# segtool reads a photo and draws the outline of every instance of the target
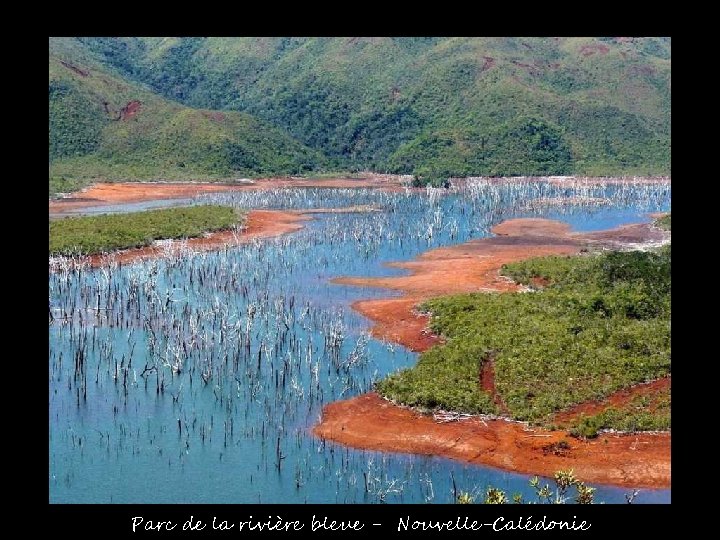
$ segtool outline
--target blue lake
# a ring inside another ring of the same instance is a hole
[[[325,404],[371,390],[373,382],[416,361],[416,354],[368,336],[369,322],[349,307],[354,300],[390,296],[390,291],[330,284],[333,277],[396,275],[402,271],[385,267],[385,262],[409,260],[431,248],[488,236],[491,226],[511,217],[531,216],[567,220],[575,230],[597,230],[649,219],[647,213],[670,209],[670,184],[560,188],[549,183],[492,184],[479,182],[457,192],[388,193],[369,189],[303,189],[211,194],[193,199],[192,203],[217,202],[245,208],[336,208],[362,204],[376,205],[378,213],[317,214],[297,233],[236,247],[101,269],[57,267],[49,276],[50,325],[49,330],[49,494],[52,503],[452,503],[453,481],[459,490],[480,493],[492,486],[531,497],[528,476],[431,457],[363,451],[321,441],[310,434]],[[630,490],[596,485],[597,502],[622,502]],[[670,502],[670,490],[642,490],[636,503]]]

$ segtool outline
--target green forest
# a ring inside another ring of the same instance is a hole
[[[123,249],[147,246],[160,239],[181,239],[201,236],[207,232],[230,229],[241,225],[244,221],[244,215],[229,207],[213,205],[196,206],[94,216],[67,217],[50,221],[49,230],[49,255],[86,255],[108,252]]]
[[[50,38],[49,73],[49,148],[50,178],[57,185],[83,179],[231,179],[238,176],[303,175],[367,170],[442,178],[471,175],[665,175],[670,173],[670,38]]]

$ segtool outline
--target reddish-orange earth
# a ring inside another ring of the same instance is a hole
[[[310,218],[300,213],[271,210],[254,210],[249,212],[244,230],[236,231],[219,231],[206,236],[188,239],[182,242],[176,242],[171,244],[178,248],[184,245],[194,250],[211,250],[218,249],[223,247],[248,243],[255,239],[276,236],[295,231],[303,227],[302,222]],[[147,247],[135,248],[116,252],[109,255],[93,255],[88,258],[91,266],[98,267],[111,260],[124,263],[161,256],[169,248],[158,245],[152,245]]]
[[[330,404],[324,408],[321,422],[312,430],[319,437],[362,448],[443,456],[529,474],[552,475],[556,470],[572,468],[582,481],[637,487],[670,487],[670,433],[628,435],[604,434],[591,441],[570,439],[565,431],[531,430],[523,424],[501,420],[473,419],[441,424],[418,412],[392,404],[372,392],[351,399]],[[353,306],[374,322],[372,333],[377,337],[399,343],[415,351],[425,351],[440,340],[427,330],[427,318],[415,311],[417,304],[431,297],[464,292],[517,290],[519,286],[498,274],[503,264],[543,255],[576,253],[589,244],[614,246],[620,243],[660,242],[667,234],[646,224],[624,226],[613,230],[588,233],[571,233],[568,224],[542,219],[517,219],[502,223],[493,229],[496,236],[425,252],[416,261],[390,264],[411,271],[409,276],[374,278],[338,278],[336,283],[387,288],[404,292],[404,297],[356,302]],[[667,379],[621,391],[601,403],[590,403],[578,405],[557,418],[566,422],[580,414],[592,414],[614,404],[626,403],[634,397],[671,382]],[[500,400],[494,389],[494,366],[481,373],[480,385]],[[560,455],[547,451],[548,445],[565,440],[571,447]]]
[[[97,183],[66,198],[57,199],[49,201],[49,214],[60,214],[79,209],[103,205],[141,202],[151,200],[157,200],[191,198],[202,193],[208,193],[241,190],[263,190],[293,187],[360,188],[375,188],[395,190],[400,188],[400,183],[397,178],[391,175],[373,175],[363,178],[313,179],[287,178],[271,178],[254,180],[250,182],[226,183],[173,182],[169,183],[155,182],[151,183],[137,182]]]
[[[499,420],[472,419],[460,422],[438,424],[431,418],[409,409],[397,406],[371,393],[325,406],[321,423],[313,429],[318,436],[356,447],[444,456],[530,474],[550,475],[558,469],[574,468],[578,477],[586,481],[638,487],[670,487],[670,434],[604,435],[593,441],[568,440],[562,431],[529,430],[521,424]],[[535,256],[576,252],[585,244],[613,245],[625,242],[661,241],[665,233],[646,225],[631,225],[614,230],[585,234],[572,234],[565,223],[528,219],[505,222],[494,228],[495,237],[430,251],[416,261],[391,265],[412,270],[412,275],[393,278],[341,278],[339,283],[384,287],[404,291],[405,297],[354,303],[356,308],[376,323],[372,330],[376,336],[397,342],[417,351],[424,351],[441,339],[427,330],[427,317],[416,312],[414,307],[425,299],[445,294],[483,290],[510,291],[519,287],[497,274],[502,264]],[[159,199],[188,198],[204,192],[291,187],[368,187],[392,190],[401,189],[397,178],[378,175],[363,179],[308,180],[283,178],[259,180],[252,184],[150,183],[115,183],[97,184],[69,198],[49,202],[50,214],[60,214],[72,209]],[[256,211],[248,213],[247,227],[242,233],[222,232],[187,241],[195,249],[216,249],[225,245],[290,232],[302,227],[301,221],[308,219],[300,212]],[[558,421],[570,421],[574,415],[595,413],[613,404],[620,405],[671,383],[669,378],[618,392],[601,403],[592,402],[578,405],[556,417]],[[161,255],[163,248],[151,247],[117,253],[113,256],[122,262]],[[549,444],[566,440],[571,448],[560,455],[546,451]],[[494,391],[494,372],[489,368],[482,373],[481,386]],[[102,263],[100,256],[90,260],[94,264]],[[367,211],[372,209],[359,207],[348,211]]]
[[[492,466],[521,473],[551,476],[557,471],[572,468],[578,478],[584,481],[634,487],[667,488],[670,483],[670,434],[615,435],[605,434],[590,442],[571,438],[563,431],[532,430],[519,423],[497,420],[483,420],[476,418],[455,422],[437,423],[431,417],[393,404],[370,392],[349,400],[332,403],[324,407],[322,421],[314,430],[315,434],[323,438],[360,448],[428,455],[439,455],[472,463]],[[560,456],[546,450],[549,444],[566,441],[570,448]]]
[[[600,55],[604,55],[608,53],[610,49],[607,45],[601,44],[588,44],[590,45],[585,45],[580,48],[580,54],[585,57],[590,56],[598,52]]]
[[[670,391],[671,385],[671,377],[668,376],[646,383],[639,384],[629,388],[619,390],[601,401],[590,401],[578,404],[554,415],[553,419],[553,423],[561,427],[565,427],[569,426],[583,416],[590,416],[599,414],[611,407],[616,408],[622,408],[626,406],[634,399],[642,396],[653,397],[664,391]]]
[[[495,384],[495,361],[493,356],[484,361],[481,370],[479,383],[482,390],[488,393],[492,397],[493,401],[502,415],[507,415],[509,412],[501,396],[497,390]]]
[[[140,110],[142,103],[138,100],[134,100],[127,103],[125,107],[120,110],[119,119],[122,120],[126,120],[131,118],[136,115],[136,113]]]
[[[378,338],[399,343],[414,351],[424,351],[440,339],[427,332],[427,317],[414,311],[417,304],[432,297],[450,294],[484,291],[514,291],[520,289],[517,284],[499,274],[501,265],[537,256],[572,254],[589,244],[612,245],[623,242],[640,243],[646,241],[661,241],[666,234],[647,224],[629,225],[612,230],[589,233],[571,233],[568,224],[550,220],[529,218],[506,221],[491,229],[496,236],[467,242],[459,245],[434,249],[423,254],[414,261],[388,264],[388,266],[410,270],[412,275],[379,278],[345,277],[334,279],[335,283],[360,286],[379,287],[402,291],[405,296],[385,299],[363,300],[354,303],[352,307],[375,322],[371,332]]]
[[[83,77],[87,77],[90,74],[89,71],[82,69],[76,66],[63,61],[60,61],[61,64],[68,69]]]
[[[493,57],[487,56],[483,56],[484,62],[484,63],[480,71],[483,72],[488,70],[492,68],[495,64],[495,60]]]

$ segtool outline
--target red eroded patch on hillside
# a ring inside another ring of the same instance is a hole
[[[490,357],[485,359],[480,370],[480,381],[479,381],[481,389],[489,394],[502,415],[507,415],[509,412],[501,396],[497,391],[495,383],[495,361],[494,354],[491,354]]]
[[[537,66],[532,64],[525,63],[518,61],[515,60],[511,62],[519,67],[523,68],[528,74],[533,75],[533,76],[538,74],[539,70]]]
[[[610,49],[607,45],[603,44],[590,44],[584,45],[580,48],[580,54],[585,57],[587,57],[597,53],[603,55],[608,53]]]
[[[141,102],[137,100],[129,101],[120,111],[119,118],[121,120],[126,120],[132,118],[141,108]]]
[[[225,120],[225,116],[222,112],[216,111],[203,111],[202,113],[205,117],[217,122],[221,122]]]

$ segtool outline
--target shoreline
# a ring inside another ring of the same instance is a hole
[[[603,434],[593,441],[570,440],[564,431],[529,430],[523,424],[501,420],[472,419],[438,424],[433,418],[391,403],[373,393],[325,405],[321,422],[312,429],[316,436],[359,448],[442,456],[527,474],[551,475],[558,469],[574,468],[578,477],[585,481],[622,486],[668,488],[670,484],[670,433],[621,435]],[[426,330],[429,317],[416,312],[415,306],[425,300],[439,295],[478,291],[509,291],[521,289],[518,285],[497,273],[502,264],[542,255],[578,253],[584,246],[594,244],[605,247],[663,241],[667,234],[647,224],[628,225],[608,231],[572,233],[566,223],[530,218],[503,222],[492,229],[494,236],[425,252],[414,260],[388,265],[409,270],[411,275],[379,278],[336,278],[335,283],[386,288],[402,291],[404,296],[354,302],[351,306],[374,322],[371,332],[374,336],[401,344],[414,351],[422,352],[442,340]],[[57,213],[94,206],[190,197],[202,192],[271,189],[286,187],[370,187],[393,190],[402,189],[397,181],[385,177],[358,180],[340,179],[335,180],[263,179],[251,184],[126,183],[122,184],[96,184],[65,200],[50,201],[50,211]],[[241,231],[222,231],[189,240],[173,241],[102,255],[86,257],[92,267],[112,261],[126,262],[162,256],[187,246],[197,250],[212,250],[297,231],[314,214],[343,211],[356,212],[376,211],[370,207],[357,206],[344,209],[314,209],[295,211],[249,210],[245,229]],[[548,454],[547,445],[566,439],[572,448],[562,455]],[[595,410],[599,404],[582,404],[574,406],[578,411]],[[670,385],[668,380],[649,384]]]
[[[369,188],[395,192],[407,190],[414,192],[423,192],[425,187],[412,188],[407,185],[408,178],[401,175],[381,174],[369,173],[359,178],[308,178],[274,177],[234,182],[180,181],[97,182],[74,193],[68,193],[58,199],[49,199],[49,214],[58,216],[76,210],[95,206],[134,203],[152,200],[161,200],[190,198],[203,193],[222,192],[242,190],[262,190],[288,188]],[[552,176],[548,177],[476,177],[450,178],[452,183],[459,186],[481,178],[492,183],[511,182],[545,181],[558,185],[570,183],[591,186],[599,183],[608,184],[639,183],[643,184],[662,183],[670,183],[670,177],[617,177]]]
[[[321,420],[311,429],[316,436],[356,448],[435,455],[527,474],[552,475],[556,470],[572,468],[582,481],[628,487],[670,488],[670,433],[602,434],[592,440],[573,439],[565,431],[530,428],[517,422],[476,418],[439,424],[432,417],[392,403],[372,392],[349,399],[328,404],[323,408]],[[375,278],[339,277],[333,283],[384,288],[403,292],[401,297],[357,301],[351,306],[372,321],[372,336],[400,344],[416,352],[422,352],[442,340],[427,330],[428,316],[415,312],[416,304],[437,296],[479,291],[498,292],[521,290],[521,286],[498,274],[502,264],[544,255],[572,255],[589,245],[604,247],[662,242],[670,236],[649,224],[631,224],[608,230],[583,233],[571,232],[568,223],[543,219],[530,218],[504,221],[493,228],[495,236],[426,251],[413,261],[392,263],[388,266],[409,270],[411,275]],[[670,383],[670,377],[661,382],[619,391],[622,399]],[[574,412],[596,410],[621,398],[610,396],[600,404],[581,403],[571,408]],[[566,441],[571,447],[558,453],[550,444]],[[556,413],[567,422],[569,411]]]
[[[182,251],[187,248],[197,251],[208,251],[220,249],[226,246],[234,246],[250,243],[256,239],[273,237],[297,231],[304,227],[303,222],[313,219],[301,212],[296,212],[273,210],[252,210],[248,212],[244,228],[240,230],[226,230],[210,233],[205,236],[190,238],[183,240],[160,240],[149,246],[127,249],[104,254],[97,254],[85,256],[80,259],[89,263],[90,267],[96,268],[111,262],[128,263],[155,258]]]
[[[99,206],[145,202],[151,200],[165,200],[190,198],[205,193],[240,191],[257,191],[295,187],[354,188],[400,189],[401,185],[399,179],[390,178],[380,175],[356,179],[339,178],[318,179],[267,178],[254,180],[250,183],[210,183],[186,182],[97,182],[77,192],[71,193],[62,198],[49,200],[49,214],[54,215],[62,215],[77,210]]]
[[[179,252],[186,248],[196,251],[208,251],[246,244],[256,239],[280,236],[302,229],[305,222],[313,219],[312,215],[347,213],[370,213],[380,211],[376,208],[368,205],[355,205],[355,206],[336,208],[319,208],[303,210],[263,210],[257,209],[248,211],[245,226],[237,230],[225,230],[208,233],[202,236],[178,240],[174,239],[157,240],[152,245],[115,251],[108,253],[88,255],[80,258],[88,261],[91,267],[98,267],[110,261],[126,263],[160,257]]]
[[[312,431],[320,438],[356,448],[386,452],[390,451],[448,458],[523,474],[552,477],[556,471],[572,468],[579,479],[586,482],[632,488],[670,489],[670,433],[652,433],[626,434],[604,433],[592,440],[581,440],[570,437],[563,431],[551,431],[529,427],[522,423],[499,419],[487,419],[472,417],[466,420],[438,423],[432,417],[392,403],[372,392],[347,400],[330,403],[323,408],[323,420]],[[559,451],[552,445],[564,441],[570,446],[565,450]]]

